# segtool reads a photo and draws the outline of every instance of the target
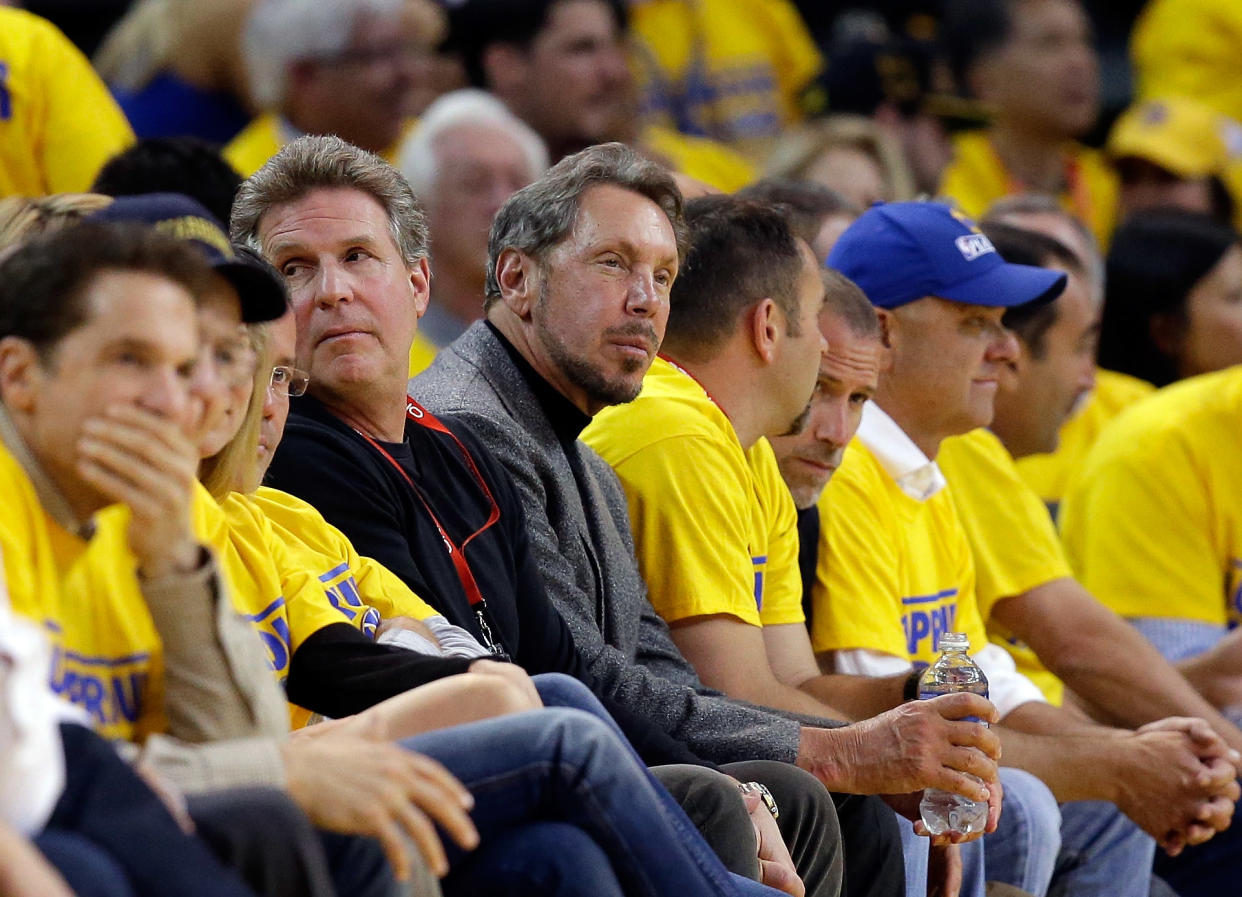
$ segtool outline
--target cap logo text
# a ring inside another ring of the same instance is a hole
[[[988,237],[982,234],[969,234],[956,237],[955,244],[967,262],[972,261],[981,256],[990,253],[994,253],[995,249]]]

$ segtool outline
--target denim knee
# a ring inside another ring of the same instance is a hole
[[[1047,892],[1062,845],[1061,831],[1062,819],[1056,798],[1042,781],[1030,773],[1010,767],[1003,767],[1000,774],[1005,794],[998,831],[985,837],[985,865],[988,879],[1010,884],[1039,897]]]

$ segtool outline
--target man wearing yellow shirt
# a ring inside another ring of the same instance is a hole
[[[212,288],[212,275],[198,252],[171,238],[89,223],[20,249],[5,261],[0,292],[0,476],[5,497],[0,522],[4,580],[15,611],[40,623],[56,647],[50,688],[86,713],[94,729],[117,740],[146,740],[146,758],[161,769],[180,769],[179,779],[199,793],[257,779],[284,786],[299,805],[320,819],[340,813],[343,799],[361,813],[366,797],[336,794],[309,774],[321,775],[324,761],[368,745],[388,754],[382,744],[332,735],[319,744],[280,745],[287,725],[283,699],[264,666],[252,628],[233,614],[219,568],[190,527],[196,409],[190,385],[200,353],[195,306]],[[366,890],[391,886],[387,871],[359,880],[355,857],[340,864],[345,875]],[[338,814],[336,829],[358,830]]]
[[[615,140],[629,143],[672,168],[719,190],[731,192],[750,182],[757,174],[750,160],[726,146],[706,137],[691,136],[661,125],[643,125],[634,106],[635,87],[625,54],[627,13],[621,0],[509,0],[501,5],[489,0],[469,0],[451,6],[449,46],[460,53],[471,83],[492,92],[544,139],[553,162],[590,145]]]
[[[402,134],[413,122],[418,78],[427,76],[422,62],[440,37],[443,24],[439,16],[418,16],[402,2],[391,0],[348,0],[319,4],[287,0],[256,0],[242,32],[242,48],[253,98],[262,112],[225,147],[223,155],[244,177],[253,173],[289,141],[302,134],[335,134],[364,148],[391,158]]]
[[[123,113],[81,52],[51,23],[21,9],[0,7],[0,197],[11,195],[39,196],[59,192],[81,192],[87,190],[104,162],[133,143],[134,135]]]
[[[953,505],[950,487],[934,460],[944,439],[991,422],[998,379],[1017,356],[1016,340],[1000,323],[1006,308],[1049,301],[1064,289],[1064,274],[1004,262],[984,233],[961,215],[937,203],[894,203],[870,209],[839,239],[828,262],[855,280],[876,306],[892,354],[873,404],[867,406],[859,433],[824,496],[827,514],[813,629],[816,650],[837,668],[884,676],[932,655],[929,636],[944,628],[967,632],[1003,718],[1004,763],[1038,776],[1060,801],[1061,852],[1079,855],[1078,866],[1057,872],[1056,882],[1077,894],[1147,894],[1148,872],[1134,857],[1150,855],[1155,846],[1138,825],[1173,850],[1214,833],[1214,826],[1198,827],[1198,811],[1219,802],[1215,827],[1222,827],[1237,793],[1225,746],[1208,730],[1217,752],[1214,784],[1195,793],[1185,791],[1181,773],[1161,774],[1175,766],[1207,771],[1191,726],[1174,720],[1131,733],[1089,725],[1046,703],[1036,687],[1015,671],[1007,654],[986,642],[974,594],[975,574],[969,544]],[[990,857],[1014,864],[1010,837],[985,843]],[[1088,763],[1092,773],[1083,775],[1078,763]]]
[[[1061,683],[1047,668],[1062,672],[1076,695],[1102,721],[1138,726],[1164,716],[1203,717],[1234,749],[1242,749],[1242,734],[1189,686],[1134,630],[1101,605],[1075,580],[1053,528],[1032,490],[1020,480],[1013,460],[1056,447],[1061,424],[1091,381],[1098,306],[1092,299],[1086,272],[1070,248],[1043,234],[986,222],[982,227],[1000,253],[1011,261],[1058,269],[1067,273],[1067,288],[1059,298],[1034,312],[1020,307],[1007,312],[1002,322],[1018,336],[1019,356],[1000,377],[991,432],[980,430],[944,441],[938,462],[953,486],[953,497],[974,551],[979,606],[991,639],[1011,652],[1020,671],[1033,678],[1053,703],[1060,703]]]
[[[648,371],[637,399],[601,410],[584,432],[583,439],[611,465],[626,493],[638,562],[656,610],[669,625],[673,640],[705,683],[737,699],[807,714],[866,718],[854,689],[900,694],[904,675],[887,681],[820,675],[804,625],[797,562],[796,511],[766,436],[799,431],[804,424],[826,344],[817,322],[827,293],[857,289],[837,275],[822,272],[807,244],[795,236],[778,208],[728,197],[705,197],[688,203],[689,246],[684,269],[674,284],[662,354]],[[921,888],[926,880],[925,851],[904,827],[908,885]]]
[[[944,21],[943,34],[950,62],[961,87],[991,108],[994,122],[987,129],[958,136],[953,159],[943,174],[938,193],[955,201],[968,215],[981,216],[997,198],[1032,191],[1057,196],[1064,206],[1086,222],[1102,246],[1107,244],[1115,223],[1118,187],[1115,175],[1098,153],[1075,142],[1094,125],[1098,112],[1098,63],[1088,17],[1078,0],[983,0],[953,5],[956,13]]]
[[[1022,455],[1016,458],[1019,474],[1046,504],[1055,521],[1059,504],[1071,477],[1077,472],[1092,444],[1109,421],[1125,407],[1153,391],[1151,384],[1128,375],[1096,367],[1094,386],[1061,426],[1055,450]],[[1079,262],[1089,283],[1092,300],[1098,314],[1104,295],[1104,267],[1095,238],[1085,223],[1063,208],[1054,197],[1038,194],[1026,194],[1000,200],[991,207],[982,222],[985,227],[993,223],[1009,225],[1048,236],[1070,249]]]

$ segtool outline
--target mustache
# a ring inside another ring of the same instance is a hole
[[[647,321],[634,321],[607,328],[603,334],[605,338],[622,337],[639,337],[645,339],[651,346],[653,350],[658,350],[661,340],[653,324]]]

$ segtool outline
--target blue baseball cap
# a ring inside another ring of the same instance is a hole
[[[228,280],[238,293],[244,323],[260,323],[281,317],[287,309],[288,301],[283,282],[269,265],[252,253],[232,244],[220,222],[197,200],[179,193],[152,193],[118,197],[108,206],[88,216],[90,220],[146,224],[164,234],[189,241],[202,251],[212,269]]]
[[[841,235],[825,263],[855,282],[877,308],[891,309],[931,296],[967,304],[995,307],[1010,307],[1053,300],[1062,293],[1068,278],[1064,273],[1038,267],[1005,262],[990,241],[969,218],[945,204],[934,202],[894,202],[874,204]]]

